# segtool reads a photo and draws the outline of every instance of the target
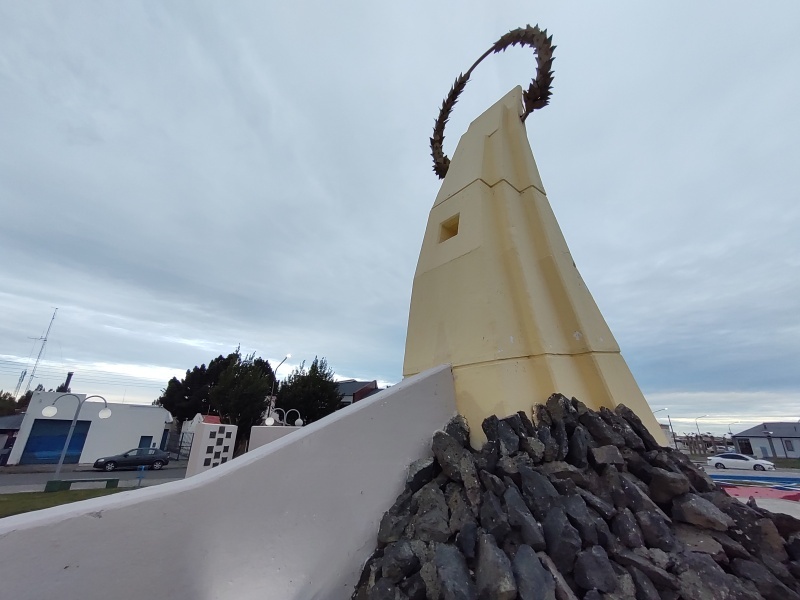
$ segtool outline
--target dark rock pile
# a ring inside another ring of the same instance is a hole
[[[488,440],[479,452],[470,448],[467,422],[458,416],[432,438],[433,457],[416,461],[409,468],[405,489],[379,524],[378,549],[367,562],[353,597],[357,600],[583,599],[692,600],[739,599],[800,600],[800,521],[741,503],[719,488],[682,453],[660,447],[635,414],[625,406],[595,412],[577,400],[555,395],[534,409],[535,425],[523,411],[502,419],[490,417],[481,424]]]

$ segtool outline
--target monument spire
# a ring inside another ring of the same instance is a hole
[[[438,365],[452,364],[459,412],[470,421],[474,445],[484,440],[480,424],[489,414],[506,415],[522,410],[530,415],[533,404],[542,403],[554,392],[576,397],[592,408],[609,407],[624,403],[636,412],[660,442],[664,440],[660,428],[634,379],[605,320],[577,270],[546,195],[527,136],[523,119],[529,112],[525,93],[517,86],[474,121],[462,137],[451,161],[439,161],[446,175],[431,210],[414,279],[404,361],[404,377]],[[436,163],[435,134],[431,141]]]

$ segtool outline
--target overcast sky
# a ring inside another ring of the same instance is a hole
[[[438,107],[456,77],[504,32],[529,23],[547,27],[557,45],[552,103],[526,120],[528,133],[550,200],[579,269],[654,410],[667,407],[677,432],[694,431],[697,416],[704,431],[723,432],[767,420],[800,419],[800,210],[797,179],[800,168],[800,5],[796,1],[672,3],[410,2],[83,2],[0,2],[0,388],[13,391],[23,368],[31,369],[54,306],[59,309],[33,386],[55,387],[73,369],[73,391],[104,394],[111,401],[151,402],[172,375],[240,347],[277,363],[289,352],[281,377],[301,361],[324,355],[339,376],[399,382],[412,281],[425,224],[440,183],[431,170],[428,141]],[[450,155],[468,123],[516,84],[526,85],[535,70],[531,51],[516,48],[482,63],[450,120],[445,149]]]

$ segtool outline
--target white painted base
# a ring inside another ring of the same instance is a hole
[[[3,598],[56,598],[64,600],[167,598],[174,600],[276,600],[349,599],[362,566],[374,547],[380,518],[402,489],[407,464],[430,453],[431,435],[456,413],[451,367],[443,365],[420,374],[281,439],[189,479],[11,517],[0,520],[0,577]]]

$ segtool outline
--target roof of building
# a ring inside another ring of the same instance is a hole
[[[201,415],[203,424],[204,423],[211,424],[221,424],[220,417],[215,415]]]
[[[20,429],[23,420],[25,416],[24,412],[23,414],[17,414],[5,416],[0,417],[0,430],[16,430]]]
[[[345,380],[337,382],[338,392],[344,396],[351,396],[363,388],[368,387],[377,388],[377,381],[367,381]]]
[[[766,422],[733,435],[733,437],[766,437],[770,434],[772,437],[791,438],[800,438],[800,423],[794,422]]]

